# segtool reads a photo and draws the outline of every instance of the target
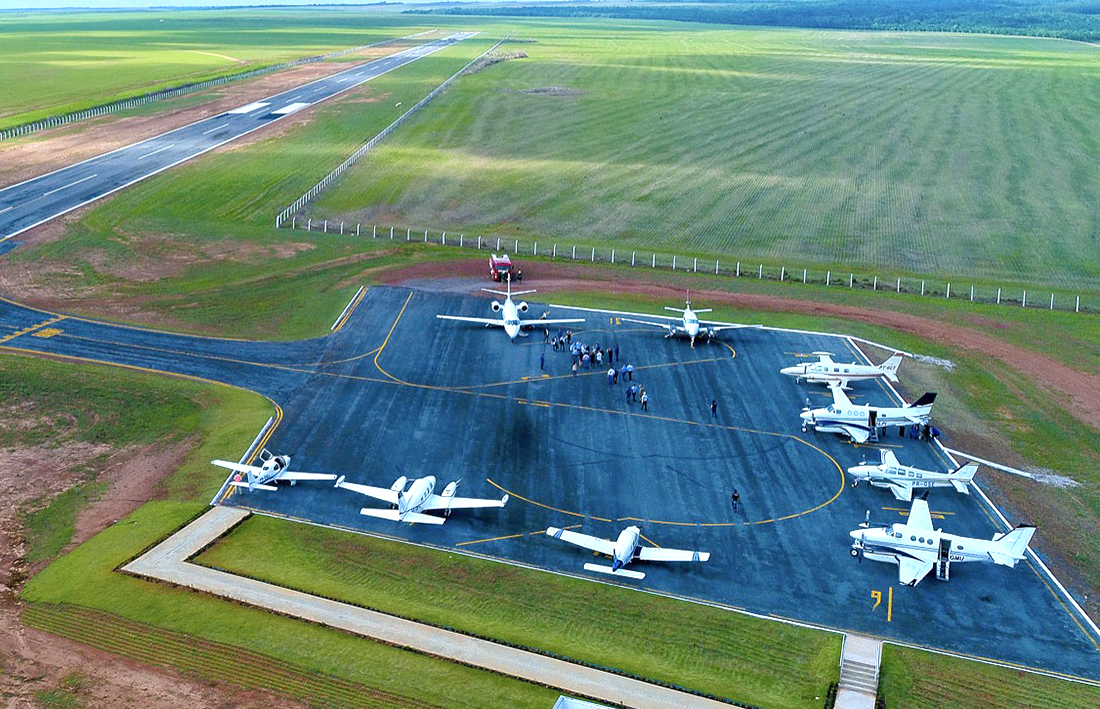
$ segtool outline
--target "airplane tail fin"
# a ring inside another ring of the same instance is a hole
[[[885,361],[880,367],[889,381],[893,382],[897,382],[898,380],[896,373],[899,366],[902,360],[902,354],[895,354]]]
[[[979,467],[977,463],[969,463],[957,469],[953,474],[958,475],[958,478],[951,480],[952,485],[957,491],[965,494],[969,494],[969,490],[968,486],[972,481],[976,472]]]
[[[1023,559],[1026,550],[1036,530],[1034,526],[1022,525],[1005,534],[996,536],[993,541],[997,543],[995,550],[989,552],[989,556],[994,563],[1012,567],[1019,561]]]
[[[640,580],[646,577],[644,573],[622,568],[615,570],[610,566],[599,565],[590,563],[586,563],[583,567],[586,570],[616,576],[620,576],[628,578]]]
[[[934,402],[937,396],[936,392],[926,392],[915,402],[909,406],[913,408],[925,406],[931,406]]]

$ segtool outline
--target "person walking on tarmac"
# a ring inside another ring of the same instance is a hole
[[[737,513],[740,501],[740,497],[738,492],[736,488],[734,488],[731,497],[731,504],[733,512]]]

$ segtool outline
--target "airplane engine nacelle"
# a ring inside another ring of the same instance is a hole
[[[522,300],[517,306],[518,310],[523,313],[527,312],[529,308],[528,303]]]
[[[456,491],[457,485],[457,481],[448,484],[442,492],[441,497],[446,498],[453,497]]]
[[[393,491],[403,491],[407,483],[408,479],[406,476],[402,475],[392,484],[390,489]]]
[[[491,309],[492,307],[493,312],[500,312],[502,308],[502,304],[501,303],[497,301],[493,301],[491,304]]]

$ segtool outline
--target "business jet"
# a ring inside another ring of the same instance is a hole
[[[437,479],[432,475],[410,481],[406,476],[399,477],[389,489],[345,482],[345,476],[339,476],[334,487],[345,489],[387,502],[394,508],[389,509],[361,508],[361,514],[391,521],[442,525],[453,509],[504,507],[510,497],[506,494],[501,500],[455,497],[458,481],[451,482],[444,489],[441,495],[434,494]],[[440,517],[423,513],[442,510],[445,517]]]
[[[912,500],[912,493],[915,488],[951,487],[962,494],[969,494],[969,487],[979,466],[975,463],[968,463],[949,473],[934,472],[901,465],[892,451],[880,449],[881,461],[878,465],[865,461],[856,466],[849,467],[848,472],[853,478],[853,487],[858,486],[860,481],[867,481],[871,486],[886,488],[890,490],[898,500],[908,502]]]
[[[884,407],[869,405],[856,405],[852,403],[839,385],[834,383],[829,386],[834,398],[834,403],[826,408],[811,409],[807,408],[801,412],[802,430],[806,431],[808,427],[813,427],[815,431],[847,434],[852,441],[858,443],[866,442],[877,429],[895,425],[926,424],[929,419],[931,409],[936,397],[936,393],[926,393],[912,404],[901,407]]]
[[[843,389],[848,389],[850,380],[866,380],[884,377],[893,382],[898,382],[896,372],[902,360],[902,354],[895,354],[880,365],[866,365],[853,362],[849,364],[842,364],[833,361],[831,352],[813,352],[819,358],[818,362],[806,362],[780,369],[782,374],[795,377],[796,381],[823,382],[829,384],[838,383]]]
[[[585,322],[584,318],[556,319],[550,319],[544,316],[536,319],[521,320],[518,313],[526,313],[530,308],[524,300],[516,304],[512,299],[512,295],[523,295],[537,292],[536,290],[510,291],[510,277],[508,277],[506,292],[484,288],[480,289],[486,292],[505,297],[505,302],[501,302],[494,300],[491,304],[493,312],[501,313],[501,318],[484,318],[457,316],[438,314],[437,318],[441,319],[482,324],[488,327],[503,327],[510,340],[514,341],[522,329],[537,327]]]
[[[656,322],[627,318],[623,317],[621,321],[661,328],[667,330],[665,337],[687,336],[693,348],[697,337],[706,337],[708,342],[719,332],[725,330],[753,327],[758,329],[759,325],[735,324],[700,320],[697,314],[711,312],[713,309],[692,309],[689,296],[685,302],[685,308],[681,309],[665,306],[665,310],[680,313],[679,317],[654,315],[653,317],[667,318],[668,322]]]
[[[995,534],[991,541],[944,534],[941,529],[934,529],[926,500],[914,499],[906,522],[872,528],[869,522],[861,523],[860,528],[849,532],[853,542],[850,554],[862,562],[862,558],[898,564],[899,570],[899,583],[914,587],[935,567],[937,579],[948,580],[951,563],[982,561],[1012,567],[1023,558],[1036,529],[1029,525],[1019,526],[1004,534]]]
[[[246,465],[222,460],[213,460],[212,464],[247,476],[247,482],[239,480],[230,481],[230,486],[245,488],[251,491],[258,489],[273,491],[277,489],[275,482],[289,481],[292,486],[301,480],[324,481],[335,480],[337,476],[332,474],[297,472],[288,470],[291,456],[287,455],[274,456],[264,448],[260,454],[261,466]]]
[[[622,531],[615,542],[588,535],[552,527],[545,530],[548,536],[612,557],[612,566],[607,566],[587,563],[582,566],[585,570],[639,580],[645,577],[645,573],[624,569],[633,560],[656,561],[706,562],[709,558],[709,552],[690,551],[652,547],[645,547],[640,545],[641,532],[637,526],[630,526]]]

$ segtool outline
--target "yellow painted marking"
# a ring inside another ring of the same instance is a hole
[[[888,588],[888,598],[887,617],[887,621],[890,622],[892,621],[892,601],[893,591],[892,586]]]
[[[878,608],[881,603],[882,599],[882,595],[881,591],[875,590],[871,590],[871,597],[875,600],[871,610],[873,612]]]
[[[456,547],[495,541],[518,538],[534,535],[545,534],[546,529],[541,529],[533,531],[522,533],[468,541],[460,542],[455,544]],[[564,527],[561,529],[574,529],[583,525],[577,524]]]
[[[878,448],[895,448],[893,449],[903,448],[903,446],[891,444],[873,443],[867,443],[863,444],[851,442],[852,447],[873,449]]]
[[[660,548],[660,545],[654,542],[648,538],[646,536],[639,533],[640,538],[642,539],[654,547],[659,548]]]
[[[554,507],[531,500],[518,494],[504,488],[491,479],[487,478],[487,481],[492,485],[512,497],[516,498],[533,505],[571,516],[582,518],[588,518],[605,522],[611,522],[612,520],[606,518],[598,517],[570,511]]]
[[[339,323],[332,329],[332,332],[338,332],[350,318],[353,313],[361,301],[366,295],[368,288],[364,287],[362,291],[358,295],[353,302],[351,306],[341,319]]]
[[[33,337],[49,338],[62,333],[64,330],[57,328],[45,328],[32,334]]]
[[[21,336],[30,333],[58,322],[67,318],[63,315],[59,315],[14,332],[0,338],[0,344],[4,344]]]
[[[956,514],[952,512],[929,510],[930,514],[930,517],[937,519],[945,519],[945,516],[953,515]],[[910,509],[891,507],[882,507],[883,510],[890,511],[896,511],[901,516],[906,517],[910,514]]]

